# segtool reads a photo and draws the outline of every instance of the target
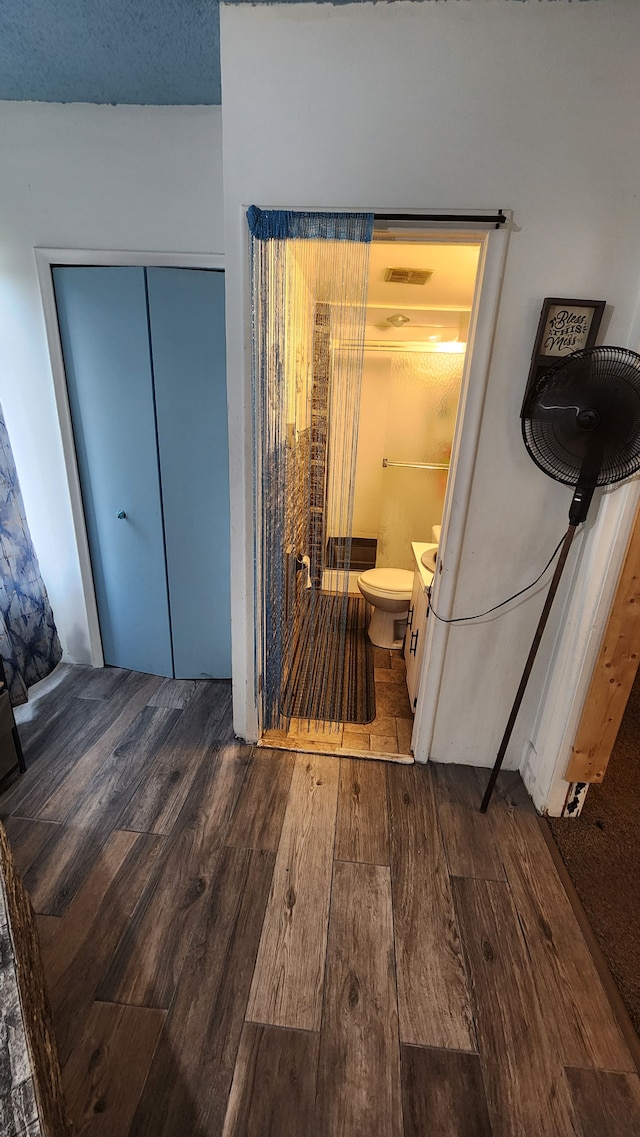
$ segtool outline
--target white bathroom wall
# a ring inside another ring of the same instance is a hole
[[[67,659],[83,663],[90,661],[87,618],[81,579],[34,256],[34,247],[171,252],[223,252],[223,221],[220,107],[149,107],[0,103],[0,394],[20,478],[28,519]]]
[[[265,207],[370,208],[381,211],[510,208],[514,215],[469,512],[462,545],[456,607],[462,615],[486,607],[526,584],[540,569],[566,526],[569,493],[534,467],[521,444],[519,411],[541,304],[546,295],[603,299],[609,302],[602,332],[607,342],[638,347],[636,314],[640,277],[640,139],[638,45],[640,41],[640,6],[633,0],[603,0],[599,3],[506,3],[502,0],[472,0],[466,3],[226,6],[221,8],[229,366],[235,381],[230,393],[234,448],[231,458],[237,575],[234,582],[236,719],[255,731],[252,612],[248,318],[244,208],[253,202]],[[452,629],[430,754],[440,761],[491,764],[541,604],[539,595],[489,622]],[[561,649],[550,629],[507,759],[511,766],[520,766],[537,721],[542,683],[552,655]],[[568,708],[573,692],[566,690],[562,704]]]

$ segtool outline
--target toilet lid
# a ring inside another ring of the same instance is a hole
[[[364,572],[360,578],[367,586],[385,593],[398,593],[411,595],[413,587],[414,574],[410,570],[390,568],[375,568]]]

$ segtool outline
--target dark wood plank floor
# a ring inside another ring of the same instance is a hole
[[[68,1104],[77,1134],[100,1137],[602,1137],[611,1134],[640,1137],[640,1081],[528,800],[516,775],[502,775],[488,815],[478,814],[484,775],[466,767],[413,767],[250,748],[233,739],[229,683],[166,681],[123,671],[60,666],[17,714],[29,770],[0,792],[0,812],[36,909]]]

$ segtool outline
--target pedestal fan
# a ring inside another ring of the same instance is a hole
[[[523,439],[531,458],[551,478],[575,488],[569,512],[569,523],[556,568],[481,806],[482,813],[488,807],[571,545],[578,525],[586,520],[595,487],[607,486],[626,479],[640,470],[640,355],[625,348],[603,346],[572,353],[555,364],[537,380],[525,403],[522,419]]]

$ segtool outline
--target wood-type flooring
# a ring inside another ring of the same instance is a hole
[[[17,714],[29,770],[0,792],[0,813],[36,910],[69,1111],[79,1137],[598,1137],[640,1136],[640,1081],[533,810],[516,775],[503,775],[487,816],[477,812],[485,778],[469,767],[405,765],[254,748],[233,738],[229,683],[164,680],[119,670],[60,666]]]

